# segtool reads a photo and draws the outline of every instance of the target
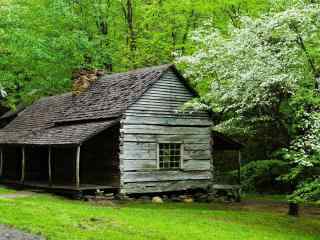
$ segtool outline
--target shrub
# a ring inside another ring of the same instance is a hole
[[[287,162],[279,160],[272,159],[270,160],[265,160],[253,161],[241,167],[241,179],[242,187],[243,191],[248,192],[271,193],[279,193],[290,192],[292,186],[288,183],[283,182],[277,179],[281,176],[289,171],[289,166]]]

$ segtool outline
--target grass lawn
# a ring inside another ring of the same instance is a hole
[[[98,205],[85,202],[68,200],[60,197],[43,194],[38,194],[29,197],[12,199],[0,199],[0,223],[11,225],[17,228],[29,231],[33,233],[39,233],[51,240],[77,240],[86,239],[90,240],[121,239],[159,239],[163,240],[186,239],[195,240],[199,239],[236,240],[278,240],[283,239],[294,240],[320,240],[320,217],[316,214],[306,215],[299,218],[287,217],[285,207],[274,208],[271,204],[269,208],[256,205],[248,206],[245,202],[240,204],[205,204],[195,203],[189,204],[179,203],[149,204],[143,203],[133,203],[114,205]]]
[[[17,191],[7,188],[6,188],[2,186],[0,186],[0,194],[11,194],[16,192]]]

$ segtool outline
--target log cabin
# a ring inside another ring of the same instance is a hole
[[[211,126],[212,122],[208,113],[203,111],[184,112],[180,111],[184,103],[192,99],[196,94],[174,65],[164,65],[130,71],[125,73],[107,74],[100,77],[85,91],[77,95],[71,93],[43,98],[19,113],[10,123],[0,130],[0,175],[3,182],[10,182],[28,186],[77,191],[114,189],[124,194],[178,191],[190,189],[205,189],[212,183],[213,169],[211,149]]]

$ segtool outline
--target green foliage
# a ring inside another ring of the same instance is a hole
[[[191,32],[199,26],[207,19],[212,19],[211,27],[224,29],[231,21],[236,21],[240,14],[257,15],[269,7],[269,1],[237,0],[226,1],[220,0],[185,0],[181,1],[169,0],[164,1],[154,0],[147,1],[137,0],[121,0],[117,1],[109,0],[83,0],[79,1],[61,0],[9,0],[0,2],[0,84],[1,96],[5,95],[3,90],[7,91],[8,97],[2,100],[2,104],[13,107],[20,102],[30,103],[42,96],[60,93],[70,89],[72,72],[82,68],[101,68],[111,71],[122,71],[134,68],[171,62],[174,57],[172,52],[189,53],[193,51],[194,46],[189,36]]]
[[[290,200],[294,202],[303,202],[308,201],[315,202],[318,204],[320,204],[320,179],[318,178],[317,178],[313,180],[306,180],[301,183],[298,187],[296,191],[291,195],[290,196]]]
[[[282,184],[282,183],[276,179],[288,172],[289,166],[288,162],[272,159],[268,160],[261,160],[253,161],[245,165],[241,169],[241,182],[244,192],[267,192],[271,193],[280,192],[284,193],[290,191],[290,186]]]

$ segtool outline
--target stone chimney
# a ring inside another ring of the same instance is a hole
[[[78,95],[83,92],[87,90],[91,85],[93,83],[101,76],[104,75],[104,71],[95,69],[96,70],[84,69],[80,69],[78,70],[73,72],[72,76],[73,84],[72,89],[73,95]]]

